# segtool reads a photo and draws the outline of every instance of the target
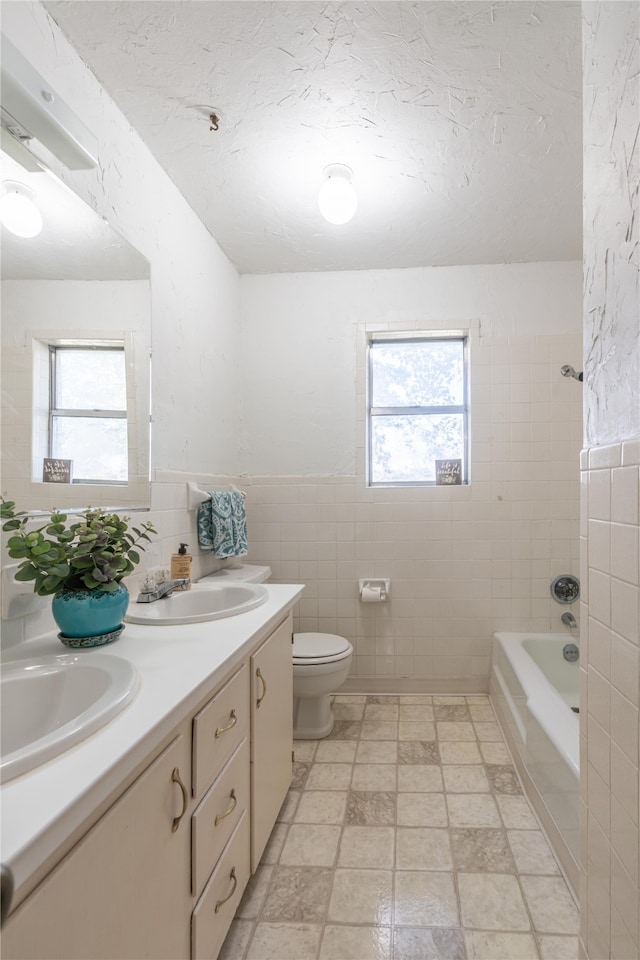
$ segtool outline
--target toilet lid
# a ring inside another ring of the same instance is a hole
[[[352,648],[350,643],[343,637],[324,633],[294,633],[293,654],[294,660],[314,660],[344,656],[351,652]]]

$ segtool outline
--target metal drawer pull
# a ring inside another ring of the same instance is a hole
[[[237,717],[234,709],[232,709],[230,713],[230,723],[223,727],[216,728],[215,735],[216,739],[226,732],[231,729],[236,725],[237,721]]]
[[[237,805],[237,798],[235,793],[235,789],[231,789],[230,795],[231,803],[225,812],[216,816],[214,826],[217,827],[219,823],[227,817],[233,812]]]
[[[173,819],[172,826],[172,832],[176,832],[181,821],[188,807],[188,794],[187,789],[181,779],[177,766],[172,773],[171,781],[179,785],[182,793],[183,808],[179,815]]]
[[[256,670],[256,676],[261,682],[263,686],[263,691],[261,696],[257,698],[256,704],[256,708],[259,708],[266,694],[267,690],[267,686],[266,681],[263,676],[259,667]]]
[[[232,888],[228,896],[221,900],[216,903],[215,910],[216,915],[222,906],[230,899],[232,898],[235,892],[237,885],[237,880],[236,875],[235,868],[234,866],[231,870],[229,877],[232,881]]]

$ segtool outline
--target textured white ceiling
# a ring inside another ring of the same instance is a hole
[[[581,48],[580,3],[560,0],[493,2],[376,2],[213,0],[96,2],[45,2],[45,6],[239,270],[244,273],[406,267],[435,265],[576,259],[581,258]],[[352,167],[359,198],[357,215],[347,226],[332,226],[321,219],[316,200],[324,166],[335,161]],[[212,109],[221,117],[218,131],[210,131],[208,117]]]

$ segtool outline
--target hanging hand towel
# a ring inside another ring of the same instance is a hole
[[[246,515],[244,496],[240,491],[213,491],[210,499],[200,504],[198,514],[198,534],[200,547],[211,549],[216,557],[221,559],[246,556],[248,551]]]

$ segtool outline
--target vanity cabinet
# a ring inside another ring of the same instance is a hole
[[[190,906],[190,825],[188,813],[188,786],[190,778],[190,728],[186,724],[172,741],[6,921],[2,929],[2,955],[5,960],[40,958],[51,960],[101,960],[159,958],[182,960],[189,954],[189,930],[183,919]]]
[[[293,700],[292,645],[293,639],[292,618],[288,617],[264,642],[251,657],[251,865],[252,873],[256,870],[278,814],[290,786],[292,774],[292,728]]]
[[[2,928],[2,960],[186,960],[216,960],[251,874],[255,871],[290,785],[292,765],[292,619],[291,614],[206,694],[197,708],[179,724],[129,787],[8,918]]]

